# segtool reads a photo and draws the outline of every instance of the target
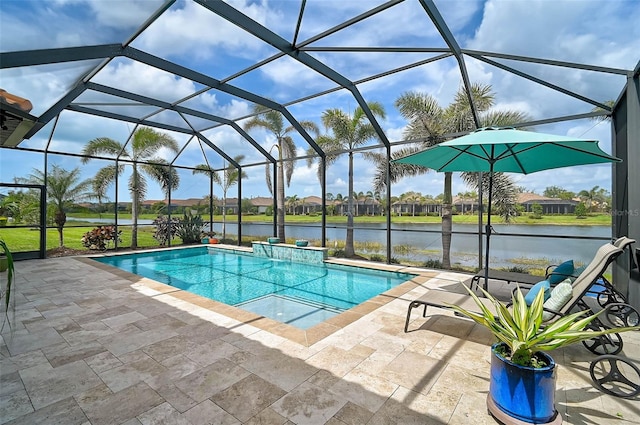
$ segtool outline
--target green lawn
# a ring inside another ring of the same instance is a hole
[[[0,229],[0,237],[7,242],[7,244],[13,252],[17,252],[38,250],[40,233],[39,231],[26,228],[19,228],[5,227]],[[81,237],[96,226],[92,226],[88,227],[65,227],[63,232],[64,238],[64,245],[69,248],[82,250],[86,249],[81,242]],[[153,231],[149,228],[141,228],[138,232],[138,243],[139,247],[153,247],[158,246],[158,242],[152,237]],[[47,250],[55,248],[59,246],[59,235],[57,229],[47,229]],[[123,228],[121,237],[123,241],[118,246],[130,246],[131,242],[131,230],[127,228]]]
[[[533,219],[528,216],[518,217],[513,224],[538,225],[598,225],[607,226],[611,224],[611,218],[608,214],[591,215],[583,220],[570,215],[544,216],[540,219]],[[11,250],[15,252],[38,250],[39,241],[39,231],[26,228],[16,228],[8,226],[0,228],[0,238],[6,241]],[[81,240],[82,235],[96,226],[87,222],[83,227],[69,227],[71,223],[75,226],[85,223],[74,221],[69,223],[64,229],[64,243],[67,248],[78,249],[87,249],[81,245]],[[158,243],[153,237],[153,226],[139,226],[138,241],[138,247],[157,247]],[[392,216],[392,223],[441,223],[441,217],[409,216]],[[286,222],[290,224],[301,223],[320,223],[321,216],[295,215],[287,215]],[[386,218],[379,216],[360,216],[355,218],[355,224],[374,223],[386,223]],[[252,222],[273,223],[273,217],[262,215],[247,215],[242,217],[243,222],[248,223]],[[58,247],[58,233],[56,229],[47,229],[47,250]],[[453,223],[462,223],[477,224],[477,216],[469,215],[457,215],[453,217]],[[120,247],[128,247],[131,243],[131,231],[129,227],[123,226]],[[346,224],[346,216],[327,216],[327,224]],[[97,214],[91,215],[72,215],[77,218],[98,218]],[[157,218],[153,213],[140,216],[141,219],[152,219]],[[227,221],[234,223],[236,216],[227,214]],[[118,214],[119,219],[130,219],[130,214]],[[213,220],[219,224],[222,220],[222,215],[216,215]],[[504,222],[499,217],[492,217],[494,223]],[[113,215],[101,214],[101,218],[113,218]],[[181,243],[180,239],[175,239],[172,244],[176,245]],[[205,223],[209,220],[209,216],[203,216]],[[243,240],[251,237],[246,236]]]

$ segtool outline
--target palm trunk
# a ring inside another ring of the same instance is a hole
[[[349,164],[348,177],[349,181],[348,185],[349,195],[348,201],[347,222],[347,230],[345,248],[345,257],[353,257],[355,253],[354,246],[354,232],[353,225],[354,227],[353,210],[354,199],[353,194],[353,153],[349,151]]]
[[[278,233],[278,237],[282,243],[286,242],[285,235],[285,212],[284,207],[285,193],[284,184],[285,186],[284,176],[284,172],[281,152],[280,155],[280,159],[278,169],[278,175],[277,179],[278,183],[276,200],[277,200]]]
[[[445,269],[451,269],[450,255],[450,251],[452,235],[452,172],[445,172],[444,189],[444,197],[442,205],[442,245],[443,249],[442,256],[442,267]]]
[[[138,206],[139,202],[138,173],[135,163],[134,162],[133,169],[133,173],[132,178],[134,183],[131,191],[132,199],[132,230],[131,245],[131,249],[137,249],[137,242],[138,220]],[[167,205],[168,211],[170,214],[170,205]],[[168,235],[169,240],[172,236]]]
[[[56,211],[54,220],[57,226],[57,228],[59,235],[59,247],[63,247],[64,245],[63,227],[66,222],[66,215],[63,210],[59,210],[57,211]]]
[[[226,238],[226,188],[223,192],[222,217],[223,220],[222,225],[222,239],[225,240]],[[240,208],[240,202],[238,202],[238,208]]]

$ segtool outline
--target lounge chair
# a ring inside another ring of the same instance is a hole
[[[552,317],[545,321],[547,325],[577,308],[584,310],[590,310],[590,306],[586,303],[584,298],[592,286],[608,267],[623,251],[612,244],[608,243],[599,248],[593,259],[572,284],[571,298],[555,311],[545,307],[546,312]],[[468,295],[448,292],[440,290],[430,290],[409,304],[405,324],[404,331],[407,332],[412,310],[417,307],[424,306],[423,317],[426,317],[426,311],[428,306],[447,309],[451,309],[454,304],[471,311],[479,312],[479,308],[472,297]],[[622,350],[622,340],[618,333],[599,337],[583,342],[588,349],[597,354],[616,354]],[[489,299],[479,298],[490,311],[497,315],[496,309]],[[594,329],[599,329],[607,327],[602,321],[596,319],[589,325]],[[614,311],[623,309],[621,305],[611,303],[610,308]],[[629,312],[633,311],[637,316],[638,312],[626,303],[624,309]]]
[[[599,304],[603,307],[605,307],[609,304],[614,303],[629,303],[625,295],[615,288],[613,284],[607,280],[605,276],[601,276],[601,280],[597,282],[605,288],[593,295],[595,295]],[[625,236],[616,239],[612,244],[622,250],[629,250],[629,261],[630,269],[636,269],[638,266],[633,251],[631,247],[636,241]]]
[[[547,267],[545,271],[545,277],[524,273],[503,271],[490,269],[488,274],[489,279],[503,281],[510,285],[513,282],[518,283],[521,288],[527,288],[552,275],[556,274],[553,269],[558,265],[553,264]],[[611,244],[623,250],[631,247],[629,246],[637,241],[624,236],[617,239]],[[485,269],[481,269],[471,278],[471,288],[478,288],[480,281],[484,279],[485,275]],[[618,297],[610,302],[622,302],[626,303],[626,299]],[[563,277],[575,279],[578,276],[567,274]],[[613,286],[606,279],[604,284],[613,289]],[[631,264],[636,265],[632,255],[631,255]],[[483,282],[483,289],[488,290],[486,283]],[[618,296],[623,295],[615,290]],[[604,307],[604,304],[600,304]]]
[[[543,277],[525,273],[502,271],[501,270],[489,269],[488,279],[497,280],[507,282],[507,284],[511,284],[513,282],[530,286],[533,285],[543,279]],[[483,281],[482,285],[483,289],[488,290],[487,284],[484,280],[485,276],[485,269],[481,269],[471,278],[471,288],[478,288],[481,280]]]
[[[572,295],[568,302],[557,310],[544,309],[553,316],[545,324],[550,324],[558,318],[566,315],[575,309],[584,310],[591,310],[592,307],[588,304],[586,299],[592,288],[598,281],[612,262],[624,251],[612,244],[606,244],[598,249],[594,258],[584,270],[572,283]],[[623,342],[618,333],[597,337],[583,342],[586,348],[596,354],[616,354],[622,350]],[[616,303],[610,303],[605,314],[609,322],[628,322],[628,318],[613,319],[619,314],[632,315],[638,312],[628,304]],[[595,330],[609,327],[598,318],[590,323],[589,327]]]

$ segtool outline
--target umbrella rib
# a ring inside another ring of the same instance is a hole
[[[507,144],[507,150],[501,154],[496,158],[496,161],[503,159],[509,156],[512,156],[516,162],[519,168],[523,174],[527,174],[527,173],[518,156],[518,154],[534,148],[540,145],[539,143],[535,145],[527,148],[519,152],[514,152],[513,147],[516,145],[512,144]],[[508,152],[511,155],[504,155]]]
[[[527,147],[517,152],[512,149],[517,144],[506,144],[507,148],[506,150],[495,158],[496,162],[512,156],[523,174],[528,174],[521,162],[518,156],[527,151],[545,145],[552,145],[563,149],[588,155],[594,157],[611,160],[611,157],[605,153],[604,155],[596,153],[569,145],[555,142],[546,142],[542,143],[537,143]],[[593,144],[598,142],[589,142]],[[562,168],[561,166],[556,168]]]
[[[476,157],[482,160],[486,160],[487,159],[479,155],[468,151],[471,147],[472,146],[468,146],[463,149],[457,148],[459,147],[452,146],[451,148],[459,152],[457,154],[449,160],[446,163],[439,167],[438,171],[442,170],[443,169],[460,157],[461,155],[466,153],[468,155]]]
[[[552,142],[553,145],[558,146],[562,148],[586,154],[592,156],[609,160],[611,160],[612,157],[606,153],[602,154],[592,152],[578,148],[570,146],[559,144],[555,142]],[[618,162],[621,160],[615,157],[615,161]],[[597,146],[597,142],[588,142],[591,143],[595,143]]]

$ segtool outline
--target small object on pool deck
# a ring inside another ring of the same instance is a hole
[[[268,243],[272,244],[276,244],[280,243],[280,242],[279,238],[275,237],[270,237],[267,239]]]
[[[307,240],[296,240],[295,243],[296,246],[300,247],[304,247],[308,246],[309,241]]]

